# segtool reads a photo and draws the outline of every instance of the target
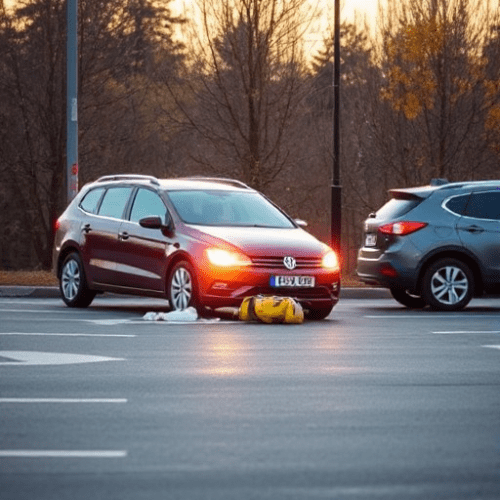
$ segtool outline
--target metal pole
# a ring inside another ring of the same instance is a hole
[[[331,241],[332,247],[341,259],[341,197],[340,174],[340,0],[335,0],[334,23],[334,62],[333,81],[334,103],[333,126],[333,165],[331,193]]]
[[[67,193],[67,204],[76,196],[78,190],[78,83],[78,41],[77,37],[78,29],[78,0],[67,0],[67,105],[66,109],[67,133],[67,143],[66,147],[67,157],[66,179]]]

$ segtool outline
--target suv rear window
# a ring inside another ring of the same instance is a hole
[[[422,199],[417,197],[413,197],[409,199],[408,197],[400,198],[396,196],[389,201],[379,209],[376,213],[376,218],[382,220],[395,219],[400,217],[411,211],[414,208],[419,205],[422,201]]]

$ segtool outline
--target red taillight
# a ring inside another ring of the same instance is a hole
[[[388,263],[384,263],[381,267],[380,271],[382,275],[392,278],[394,278],[398,277],[398,272]]]
[[[53,225],[54,233],[56,233],[58,229],[59,229],[61,224],[60,223],[59,219],[57,219],[54,223]]]
[[[427,226],[427,223],[418,222],[410,221],[401,221],[403,222],[390,223],[379,227],[378,230],[384,234],[395,235],[407,235],[419,230]]]

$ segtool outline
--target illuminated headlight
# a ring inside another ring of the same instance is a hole
[[[325,254],[322,260],[322,267],[328,269],[338,269],[339,267],[338,259],[334,251],[329,251],[329,252]]]
[[[232,252],[217,248],[211,248],[207,250],[207,255],[210,263],[216,266],[223,267],[229,267],[246,266],[251,264],[250,259],[244,255],[236,252]]]

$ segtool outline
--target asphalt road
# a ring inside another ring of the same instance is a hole
[[[466,311],[454,314],[407,311],[392,300],[341,300],[328,320],[300,325],[263,325],[227,321],[172,324],[143,320],[145,312],[161,310],[161,302],[132,299],[100,298],[86,311],[67,309],[59,299],[0,298],[0,498],[4,500],[197,499],[210,500],[269,499],[498,500],[500,496],[500,300],[474,300]]]

